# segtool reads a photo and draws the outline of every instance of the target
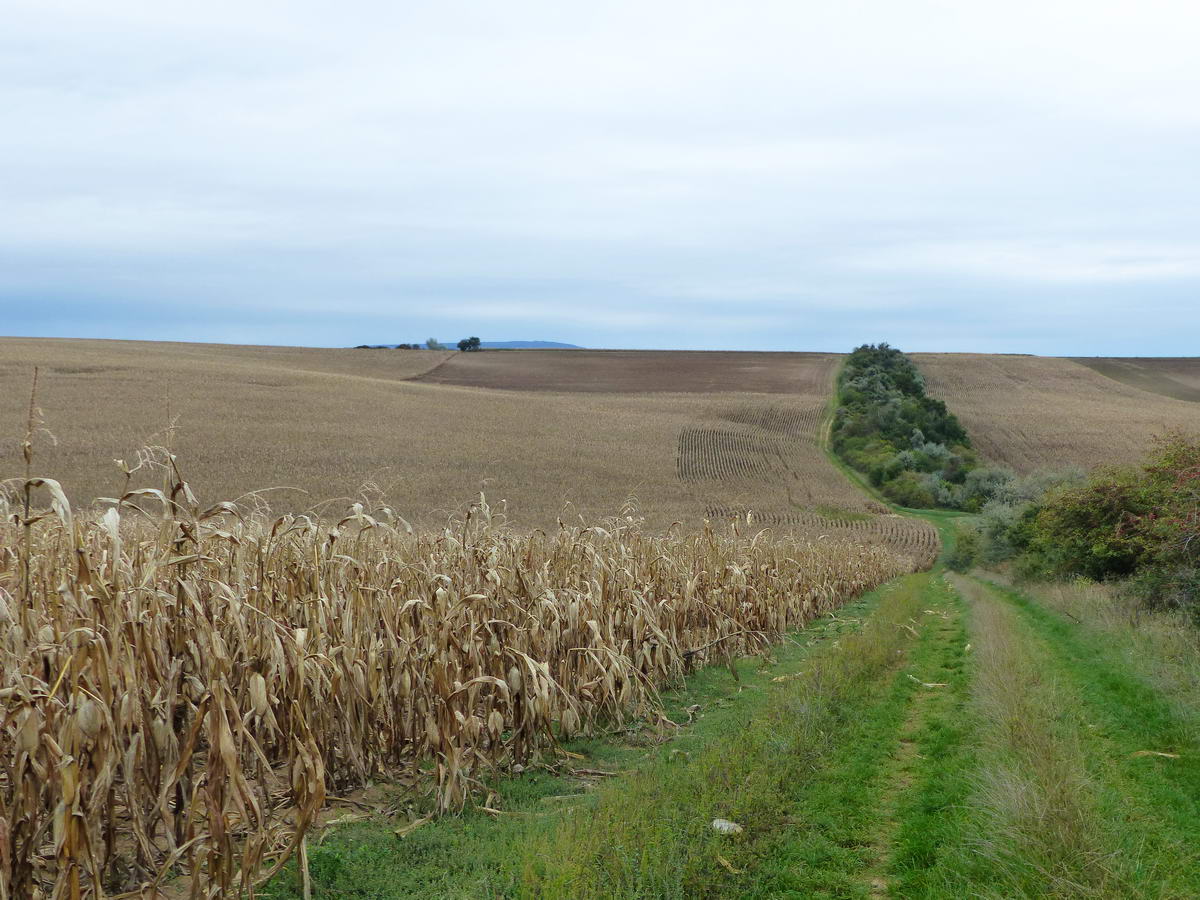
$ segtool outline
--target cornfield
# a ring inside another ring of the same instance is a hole
[[[168,877],[189,884],[193,898],[250,894],[304,846],[326,797],[384,779],[426,790],[435,810],[454,811],[473,801],[486,778],[553,754],[559,739],[660,712],[657,691],[701,663],[755,652],[826,611],[916,564],[887,547],[826,540],[816,542],[734,526],[650,534],[632,514],[550,533],[513,531],[481,498],[467,514],[436,530],[415,530],[388,508],[356,504],[337,522],[222,503],[202,508],[166,453],[162,489],[127,490],[101,512],[75,513],[58,482],[28,476],[12,483],[0,514],[0,900],[150,895]]]
[[[812,539],[825,537],[886,546],[924,566],[932,563],[941,548],[937,530],[929,522],[890,514],[888,508],[873,502],[828,461],[821,441],[828,408],[822,396],[801,399],[772,397],[767,400],[727,402],[708,411],[708,424],[687,426],[680,430],[676,453],[676,476],[702,505],[706,518],[715,521],[737,520],[754,525],[783,530]]]
[[[756,510],[740,507],[711,505],[706,508],[706,515],[713,520],[742,520],[754,525],[785,529],[794,534],[817,540],[821,537],[885,546],[912,559],[920,569],[931,566],[941,551],[941,542],[936,528],[927,521],[888,513],[886,507],[879,506],[884,512],[861,517],[836,518],[817,512],[801,510],[794,511]]]

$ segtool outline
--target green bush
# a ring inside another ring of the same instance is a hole
[[[913,507],[979,508],[988,497],[964,488],[970,473],[978,464],[964,428],[942,402],[926,395],[924,380],[910,357],[884,343],[857,347],[850,355],[838,381],[838,405],[832,428],[833,450],[853,468],[865,474],[873,485],[894,502]]]
[[[1135,527],[1136,519],[1154,511],[1156,500],[1139,471],[1132,468],[1103,470],[1080,487],[1062,488],[1048,495],[1032,520],[1028,552],[1038,556],[1047,570],[1060,575],[1080,575],[1097,580],[1130,575],[1154,553],[1142,529]]]
[[[1015,556],[1015,568],[1022,577],[1085,577],[1096,580],[1125,579],[1124,590],[1147,606],[1185,610],[1200,622],[1200,437],[1175,434],[1160,439],[1153,454],[1142,465],[1099,469],[1083,482],[1067,477],[1033,501],[1020,498],[1030,494],[1032,481],[1009,484],[1009,499],[985,505],[981,521],[984,560],[992,561]],[[1039,484],[1053,484],[1053,480],[1041,474]]]
[[[913,471],[904,471],[892,480],[883,484],[881,490],[884,496],[892,502],[904,507],[917,508],[930,508],[935,506],[934,496],[926,487],[920,474]]]
[[[1200,625],[1200,567],[1184,565],[1177,566],[1160,565],[1144,567],[1124,584],[1124,592],[1148,608],[1157,609],[1173,609],[1185,612],[1196,624]]]
[[[979,531],[973,527],[960,527],[957,531],[953,550],[947,555],[946,565],[954,571],[963,572],[969,571],[980,559],[982,548],[982,541]]]

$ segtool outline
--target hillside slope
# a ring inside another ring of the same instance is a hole
[[[965,425],[975,447],[987,459],[1024,473],[1040,468],[1134,462],[1145,454],[1154,436],[1173,429],[1200,430],[1200,405],[1150,392],[1114,380],[1070,359],[1008,355],[919,353],[911,355],[926,378],[929,394],[945,401]]]
[[[1110,378],[1141,390],[1191,402],[1200,402],[1200,358],[1108,358],[1086,357],[1073,360]]]

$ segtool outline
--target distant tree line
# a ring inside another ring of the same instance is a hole
[[[394,349],[405,350],[425,350],[445,351],[451,349],[431,336],[423,342],[401,343],[394,345]],[[481,350],[482,346],[480,338],[473,336],[460,340],[457,345],[459,351],[473,352]],[[393,345],[379,345],[359,344],[353,349],[391,349]]]

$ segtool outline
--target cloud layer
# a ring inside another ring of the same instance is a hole
[[[861,340],[887,339],[910,348],[1111,354],[1194,353],[1200,268],[1200,57],[1194,50],[1200,15],[1186,2],[836,3],[438,3],[96,4],[17,1],[8,5],[0,46],[0,104],[7,134],[0,147],[0,305],[5,333],[340,345],[427,337],[550,338],[594,346],[838,349]]]

